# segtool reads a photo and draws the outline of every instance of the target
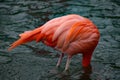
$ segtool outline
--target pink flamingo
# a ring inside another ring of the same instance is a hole
[[[100,34],[96,26],[88,19],[78,15],[74,14],[70,14],[70,15],[63,16],[61,17],[55,18],[49,21],[43,25],[33,30],[29,31],[25,31],[24,33],[20,34],[20,39],[14,42],[8,50],[11,50],[19,45],[24,44],[28,42],[34,41],[39,42],[41,41],[42,42],[48,46],[52,47],[58,50],[62,53],[58,61],[56,67],[60,66],[60,64],[65,53],[68,56],[65,69],[66,72],[69,68],[69,66],[72,56],[81,53],[83,55],[82,64],[83,67],[86,67],[90,65],[92,54],[97,45],[99,40]]]

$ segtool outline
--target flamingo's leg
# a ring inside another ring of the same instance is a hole
[[[64,53],[62,53],[59,58],[57,63],[56,67],[59,67],[62,61],[63,56],[64,58]]]
[[[65,69],[65,71],[68,71],[71,60],[72,56],[68,55],[66,64]]]

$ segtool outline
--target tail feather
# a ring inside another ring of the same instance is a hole
[[[12,44],[11,45],[9,49],[8,50],[10,51],[14,48],[26,42],[22,39],[20,39],[16,41]]]
[[[43,36],[41,34],[41,30],[42,28],[41,27],[34,30],[30,31],[27,31],[19,35],[20,37],[20,39],[19,39],[13,43],[11,45],[9,49],[8,50],[10,51],[14,48],[22,44],[24,44],[28,42],[30,42],[34,40],[36,40],[36,42],[40,41],[41,40]]]

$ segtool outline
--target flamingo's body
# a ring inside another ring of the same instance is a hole
[[[73,14],[69,15],[56,18],[53,19],[49,21],[40,27],[33,30],[24,32],[25,33],[20,34],[20,39],[13,43],[9,49],[10,50],[16,47],[21,44],[22,44],[35,40],[37,42],[41,41],[45,44],[54,48],[62,52],[62,54],[59,59],[57,65],[58,66],[60,65],[62,57],[63,57],[63,53],[68,55],[68,57],[65,70],[67,70],[69,66],[70,60],[73,55],[80,53],[84,54],[83,55],[82,65],[85,67],[89,65],[90,63],[91,57],[94,50],[98,43],[100,35],[98,30],[94,24],[88,19],[80,16],[78,15]]]

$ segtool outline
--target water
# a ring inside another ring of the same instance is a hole
[[[90,79],[93,80],[120,80],[120,55],[119,57],[120,49],[120,7],[120,1],[118,0],[65,0],[33,0],[26,0],[28,1],[22,0],[0,0],[0,80],[60,80],[77,80],[81,79],[85,76],[87,78],[86,80]],[[11,52],[8,52],[7,49],[11,43],[17,39],[18,39],[18,34],[24,32],[24,31],[33,29],[43,24],[47,21],[51,19],[56,17],[61,16],[68,14],[72,14],[72,13],[81,15],[86,17],[92,20],[98,27],[100,31],[101,35],[100,41],[93,55],[91,64],[92,64],[93,71],[91,75],[88,79],[85,74],[82,73],[83,68],[82,70],[81,61],[82,57],[81,55],[77,55],[73,57],[70,68],[70,75],[66,76],[61,75],[61,74],[64,69],[65,64],[66,60],[66,56],[64,59],[59,71],[60,71],[60,74],[54,75],[48,72],[51,70],[56,67],[55,66],[58,59],[59,54],[60,53],[48,47],[41,43],[37,44],[34,42],[24,45],[18,47]],[[50,52],[55,53],[53,54],[49,54]],[[38,53],[39,49],[41,51]]]

